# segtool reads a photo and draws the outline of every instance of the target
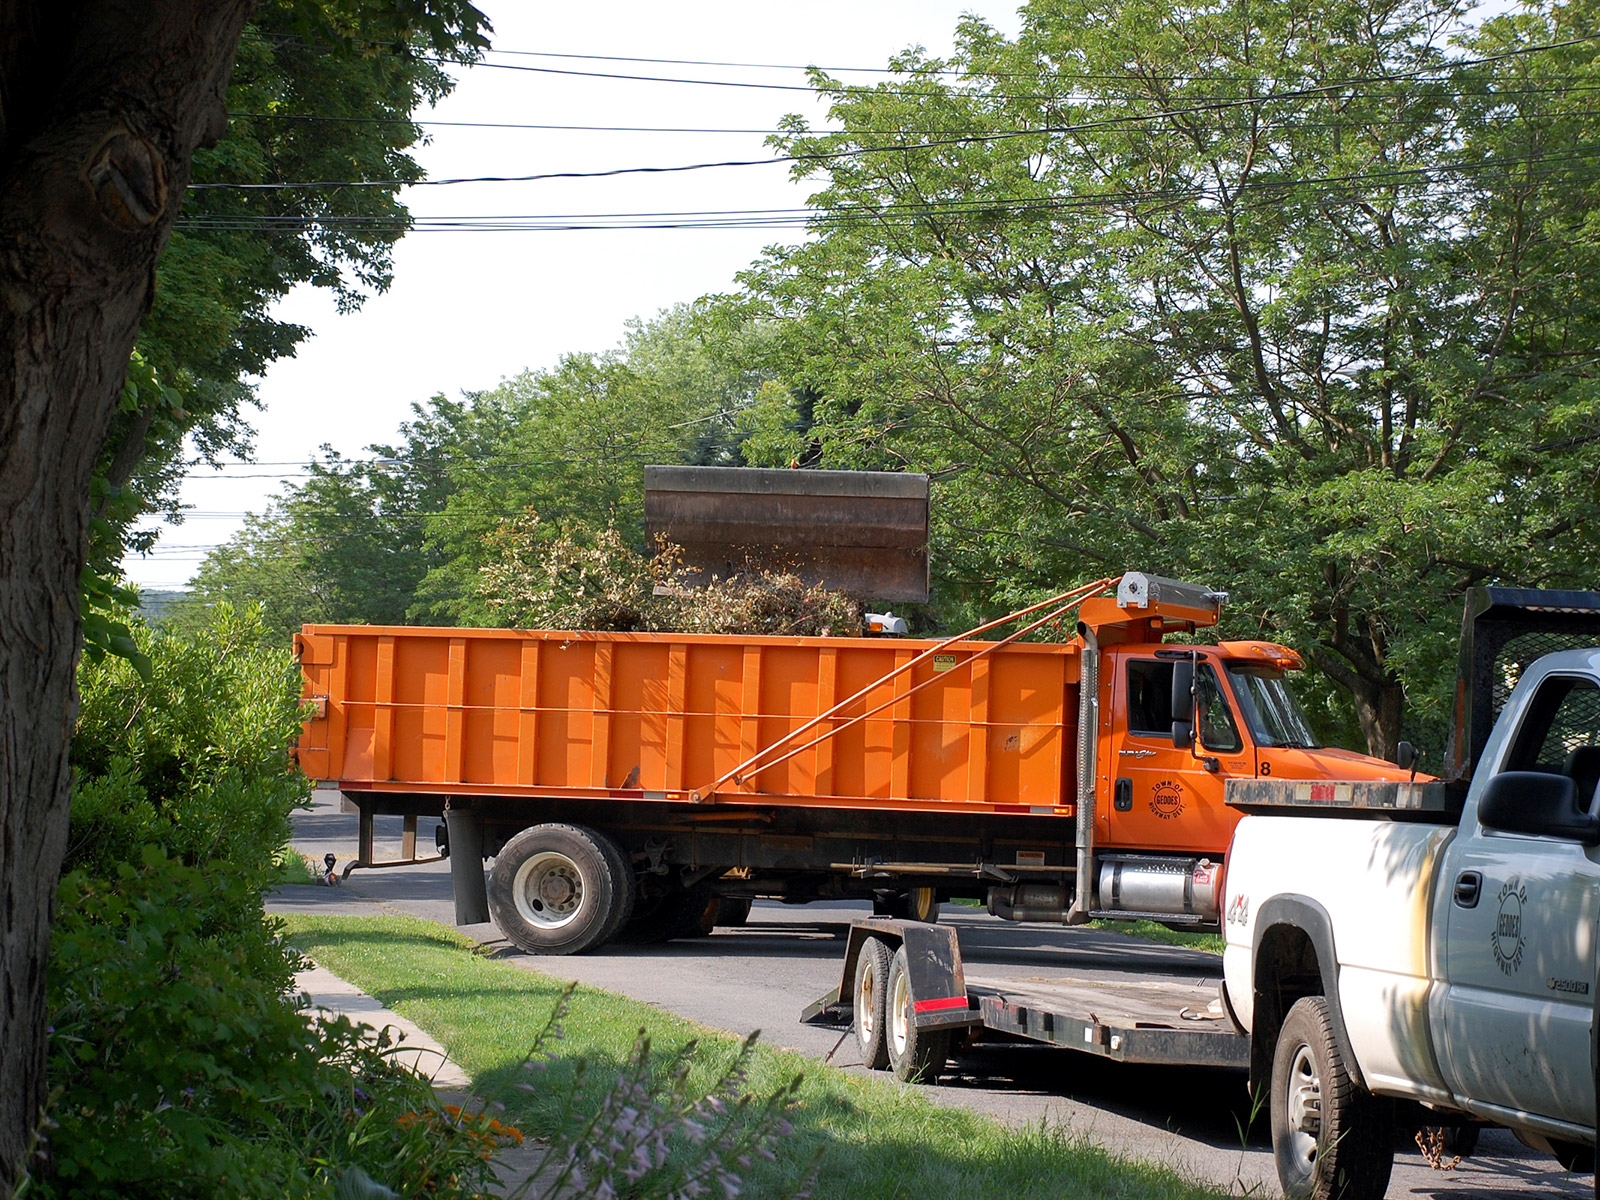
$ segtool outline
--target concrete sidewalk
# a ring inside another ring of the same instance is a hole
[[[382,1005],[378,1000],[322,967],[314,965],[311,969],[297,973],[295,986],[308,997],[304,1009],[321,1010],[350,1018],[355,1023],[377,1032],[388,1029],[392,1041],[399,1044],[390,1052],[391,1059],[430,1081],[436,1089],[469,1089],[471,1078],[453,1061],[439,1043],[414,1023]]]
[[[387,1028],[398,1045],[391,1058],[432,1082],[441,1102],[477,1111],[485,1102],[471,1092],[471,1080],[433,1037],[409,1020],[385,1006],[359,988],[322,967],[316,966],[296,974],[295,985],[308,998],[304,1010],[318,1010],[344,1016],[376,1033]],[[499,1182],[498,1196],[538,1198],[545,1194],[539,1185],[555,1174],[553,1167],[539,1174],[546,1147],[531,1139],[520,1146],[506,1148],[498,1154],[494,1166]]]

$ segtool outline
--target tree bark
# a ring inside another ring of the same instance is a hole
[[[75,666],[80,643],[79,576],[84,561],[91,475],[118,400],[140,321],[150,302],[154,269],[178,211],[196,147],[214,141],[223,128],[225,87],[251,0],[0,0],[0,1032],[0,1198],[9,1197],[29,1159],[45,1096],[45,977],[55,892],[67,830],[70,776],[68,750],[76,713]]]

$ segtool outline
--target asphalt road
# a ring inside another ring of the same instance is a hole
[[[1241,1195],[1279,1195],[1264,1118],[1246,1137],[1239,1132],[1249,1117],[1243,1076],[1234,1072],[1128,1066],[1044,1046],[990,1047],[958,1061],[946,1081],[921,1089],[933,1102],[983,1111],[1015,1125],[1046,1119],[1123,1155],[1161,1163]],[[800,1009],[837,984],[849,920],[871,910],[865,903],[791,906],[758,901],[746,927],[659,946],[614,946],[581,957],[531,957],[505,943],[493,925],[466,926],[463,932],[499,949],[500,957],[517,966],[624,994],[713,1028],[744,1034],[760,1029],[763,1040],[856,1071],[863,1070],[854,1040],[841,1029],[800,1024]],[[958,925],[969,976],[1024,978],[1068,966],[1078,978],[1113,968],[1131,953],[1174,970],[1205,970],[1205,956],[1127,939],[1103,931],[1015,925],[946,905],[942,919]],[[1505,1196],[1594,1197],[1592,1177],[1567,1175],[1552,1159],[1522,1147],[1508,1131],[1486,1131],[1476,1155],[1451,1172],[1433,1171],[1413,1147],[1399,1150],[1388,1197],[1486,1200]],[[294,888],[271,903],[276,911],[400,912],[453,925],[453,908],[447,863],[355,872],[342,889]],[[355,854],[356,817],[340,812],[337,794],[319,792],[314,810],[296,817],[296,846],[315,860],[332,851],[343,863]],[[378,820],[379,856],[399,851],[399,817]],[[433,820],[420,821],[418,851],[433,847]]]

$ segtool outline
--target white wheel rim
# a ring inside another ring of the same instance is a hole
[[[862,972],[856,995],[856,1008],[857,1024],[865,1039],[871,1040],[876,1032],[876,1010],[875,1001],[878,988],[875,969],[870,960]]]
[[[1315,1162],[1322,1121],[1320,1079],[1310,1046],[1300,1046],[1290,1067],[1286,1086],[1285,1107],[1292,1151],[1296,1160],[1309,1169]]]
[[[583,902],[584,890],[582,875],[577,864],[567,856],[553,851],[545,851],[532,856],[519,867],[513,880],[512,893],[519,916],[529,924],[544,929],[560,929],[575,920]]]
[[[895,1058],[904,1058],[909,1037],[909,1021],[908,1017],[909,997],[905,972],[892,973],[892,986],[888,1009],[888,1030]]]

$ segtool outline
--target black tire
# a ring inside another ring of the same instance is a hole
[[[1371,1096],[1353,1082],[1334,1037],[1327,999],[1315,995],[1297,1000],[1284,1020],[1274,1056],[1271,1089],[1271,1131],[1277,1170],[1286,1200],[1381,1200],[1387,1188],[1393,1164],[1393,1106],[1389,1101]]]
[[[748,897],[732,897],[724,896],[717,899],[717,912],[713,922],[716,927],[741,927],[747,924],[753,901]]]
[[[634,944],[658,944],[684,937],[699,935],[704,917],[711,898],[703,889],[678,889],[656,897],[640,898],[631,919],[620,929],[619,940]]]
[[[885,1030],[887,1014],[886,1005],[888,979],[891,963],[891,953],[887,944],[879,938],[868,938],[862,945],[855,972],[853,996],[854,1030],[864,1065],[870,1070],[883,1070],[890,1064]]]
[[[1595,1148],[1585,1144],[1549,1139],[1552,1150],[1558,1162],[1565,1171],[1574,1174],[1587,1174],[1594,1173],[1596,1156]]]
[[[1452,1157],[1469,1158],[1476,1152],[1480,1138],[1481,1126],[1474,1124],[1443,1127],[1442,1132],[1441,1152]]]
[[[631,912],[635,882],[621,850],[605,835],[585,827],[551,823],[525,829],[510,839],[496,855],[487,888],[490,913],[506,937],[520,948],[532,954],[563,955],[580,953],[606,942]]]
[[[931,924],[938,922],[940,906],[934,887],[914,887],[900,892],[877,893],[874,897],[874,915],[878,916]]]
[[[907,1083],[936,1083],[944,1071],[948,1058],[950,1038],[948,1029],[919,1030],[915,1024],[906,950],[903,945],[896,950],[890,963],[886,1001],[885,1031],[890,1065],[897,1079]]]
[[[631,857],[617,842],[608,836],[599,835],[601,850],[607,854],[617,879],[621,881],[617,902],[614,906],[612,917],[602,935],[595,945],[602,946],[615,940],[620,931],[632,917],[638,902],[637,878]]]

